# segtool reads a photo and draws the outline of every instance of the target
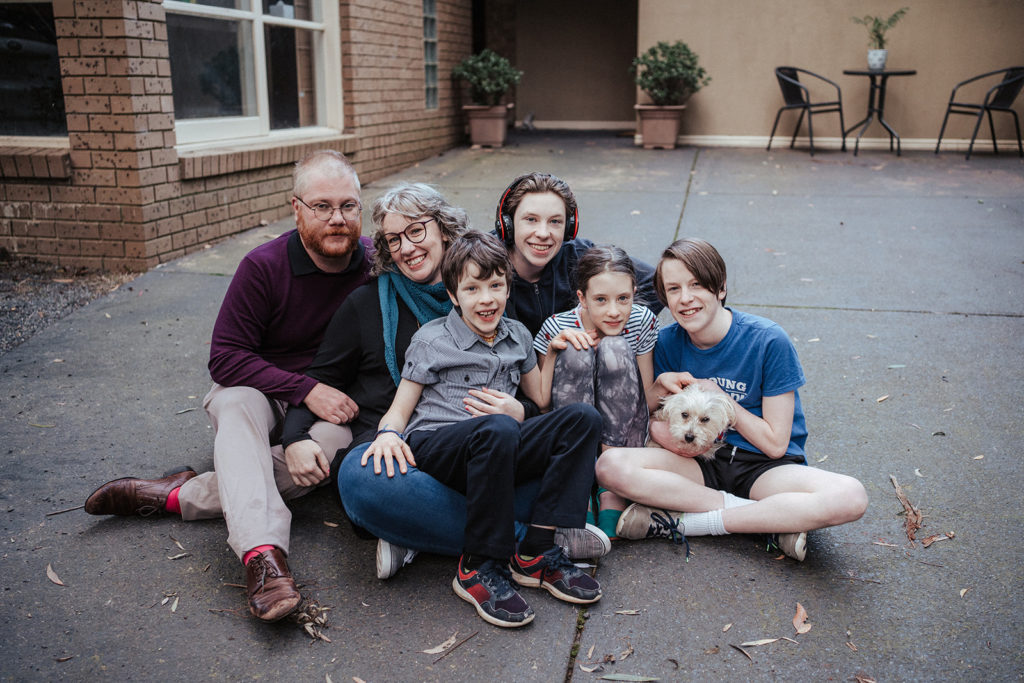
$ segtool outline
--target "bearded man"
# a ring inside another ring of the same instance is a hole
[[[174,470],[159,479],[121,478],[102,485],[86,500],[85,509],[89,514],[149,516],[176,512],[185,520],[224,517],[229,531],[228,544],[245,564],[250,612],[264,621],[278,621],[302,602],[287,563],[291,514],[284,501],[303,495],[328,480],[333,456],[352,439],[347,423],[357,415],[358,407],[347,395],[302,374],[314,357],[330,319],[348,294],[368,280],[372,243],[361,235],[360,183],[354,168],[342,154],[331,150],[313,152],[295,165],[292,201],[297,228],[249,252],[241,262],[228,289],[214,327],[208,368],[215,384],[203,401],[215,430],[213,471],[198,474],[188,466]],[[300,456],[289,457],[274,437],[289,405],[304,403],[319,419],[309,433],[319,448]]]

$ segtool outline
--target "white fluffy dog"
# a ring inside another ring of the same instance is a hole
[[[710,459],[721,444],[715,441],[735,422],[736,416],[734,407],[730,398],[719,392],[709,392],[695,383],[687,386],[680,392],[666,396],[662,401],[662,405],[653,415],[654,419],[666,422],[670,433],[677,443],[676,451],[684,453],[689,457],[697,456]]]

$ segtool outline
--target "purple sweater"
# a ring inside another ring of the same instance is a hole
[[[315,266],[302,245],[297,232],[293,230],[250,251],[240,263],[225,296],[214,327],[208,367],[213,381],[224,386],[246,386],[255,388],[272,398],[284,400],[294,405],[300,404],[317,381],[302,374],[312,361],[321,342],[328,322],[349,293],[367,281],[372,244],[368,237],[362,237],[348,268],[342,273],[332,274],[321,271]]]

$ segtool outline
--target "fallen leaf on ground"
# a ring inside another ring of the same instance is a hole
[[[458,632],[456,631],[447,639],[437,646],[423,651],[422,652],[426,654],[438,654],[450,648],[456,641]]]
[[[888,395],[884,395],[876,399],[876,403],[880,403],[886,400],[891,396]]]
[[[959,591],[960,598],[962,599],[968,591],[972,589],[969,588],[964,588]]]
[[[637,610],[632,609],[628,610],[618,610],[614,611],[614,614],[625,615],[639,615],[641,611]]]
[[[734,625],[731,623],[727,623],[727,624],[723,626],[722,631],[722,632],[726,632]]]
[[[984,459],[985,456],[983,455],[978,455],[974,457],[973,460],[979,460]]]
[[[919,509],[913,506],[906,496],[902,488],[894,476],[890,474],[890,479],[896,491],[896,496],[904,508],[906,513],[905,522],[905,529],[908,539],[912,543],[916,540],[915,535],[917,530],[921,528],[922,515]]]
[[[634,653],[634,649],[631,644],[628,638],[625,639],[626,645],[626,649],[620,653],[620,661],[624,660]]]
[[[179,602],[179,598],[177,597],[176,596],[170,608],[172,612],[176,612]]]
[[[887,366],[887,369],[899,369],[904,368],[907,366],[904,364],[892,364]]]
[[[925,548],[936,542],[955,538],[955,532],[947,532],[940,534],[934,534],[920,541]]]
[[[924,475],[921,473],[919,468],[915,468],[914,470],[914,474],[919,477],[924,478]]]
[[[852,650],[853,652],[857,652],[858,650],[857,646],[853,643],[847,640],[846,645],[846,646]]]
[[[589,667],[584,665],[580,662],[579,667],[583,672],[590,673],[597,671],[603,671],[603,665],[599,663]]]
[[[50,581],[56,585],[65,586],[65,585],[61,580],[50,564],[48,564],[46,568],[46,574]]]
[[[754,662],[750,654],[746,650],[739,646],[732,644],[729,646],[740,652],[745,656],[752,662]]]
[[[324,525],[332,528],[336,528],[340,525],[338,523],[324,520],[326,521],[322,522],[324,523]]]
[[[185,549],[183,545],[176,539],[172,536],[169,536],[170,540],[180,549],[184,551]]]
[[[817,460],[818,463],[824,462],[828,457],[828,455],[827,454],[822,457],[818,459]]]
[[[167,559],[170,560],[175,560],[182,559],[182,558],[190,556],[190,553],[184,552],[185,553],[180,553],[172,556],[168,556]]]
[[[58,657],[54,659],[56,662],[61,663],[68,661],[74,657],[74,654],[69,656]]]
[[[45,424],[33,423],[29,423],[29,426],[39,428],[53,428],[57,425],[53,424]]]
[[[586,657],[587,661],[591,659],[596,646],[596,644],[590,647],[587,653]]]
[[[659,681],[660,678],[641,675],[622,674],[612,673],[614,674],[609,674],[599,677],[599,680],[626,681],[642,682]]]
[[[932,433],[932,436],[946,436],[946,433],[943,431],[936,431]]]
[[[812,627],[812,625],[806,622],[808,614],[804,607],[798,602],[796,606],[796,613],[793,619],[793,625],[796,630],[797,634],[803,634],[808,632]]]
[[[704,654],[715,654],[719,653],[720,649],[717,645],[713,647],[705,650],[704,649]]]
[[[856,683],[876,683],[876,680],[868,676],[860,674],[855,674],[854,677]]]
[[[768,639],[763,639],[741,643],[741,646],[745,647],[752,646],[760,646],[776,642],[781,638],[770,638]]]

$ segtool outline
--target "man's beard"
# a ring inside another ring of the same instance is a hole
[[[353,253],[357,246],[360,232],[358,227],[347,223],[340,226],[334,226],[326,225],[320,228],[313,228],[306,225],[297,226],[301,238],[306,248],[315,253],[326,258],[338,258]],[[342,236],[345,240],[338,240]]]

